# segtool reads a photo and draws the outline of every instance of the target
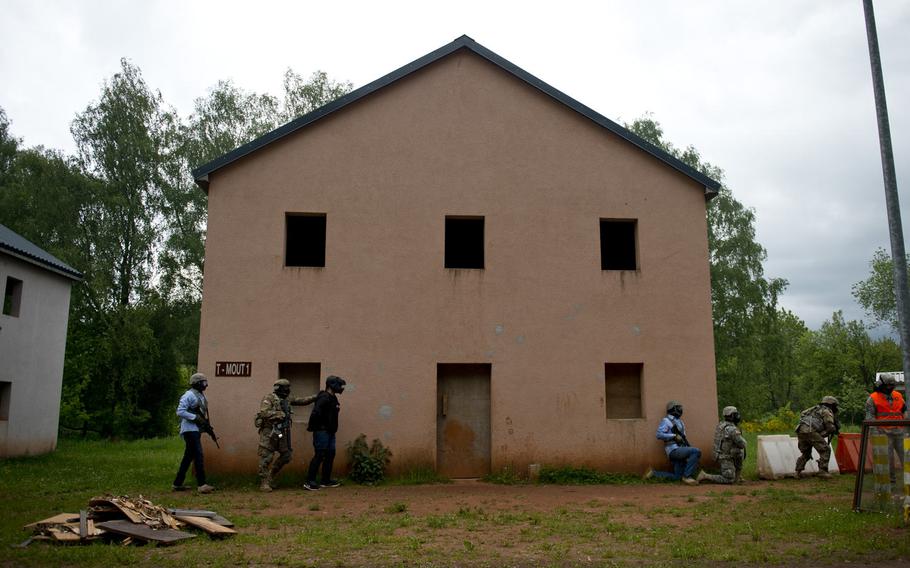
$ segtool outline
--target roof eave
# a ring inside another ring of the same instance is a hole
[[[28,263],[65,277],[76,282],[80,282],[84,279],[83,274],[75,270],[69,270],[64,267],[52,264],[42,259],[35,257],[17,249],[7,246],[0,243],[0,250],[4,253]]]

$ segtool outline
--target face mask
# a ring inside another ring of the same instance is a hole
[[[194,387],[200,392],[201,392],[205,391],[207,387],[207,381],[203,381],[199,383]]]
[[[288,397],[290,392],[290,389],[285,387],[286,388],[280,388],[276,390],[276,393],[278,397],[283,399]]]

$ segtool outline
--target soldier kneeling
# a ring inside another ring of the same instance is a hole
[[[261,402],[260,409],[255,418],[255,425],[259,431],[259,446],[258,444],[260,491],[271,492],[274,487],[274,479],[282,468],[290,462],[292,455],[291,438],[292,411],[290,405],[311,405],[316,399],[316,395],[306,397],[289,399],[290,391],[290,382],[285,379],[279,379],[273,383],[273,392],[266,395]]]
[[[719,463],[721,470],[721,475],[708,474],[703,471],[699,473],[697,480],[723,484],[740,483],[743,463],[746,455],[746,443],[738,426],[741,418],[737,408],[733,406],[728,406],[723,409],[723,420],[715,428],[713,451],[714,459]]]

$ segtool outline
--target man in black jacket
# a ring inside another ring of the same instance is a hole
[[[335,438],[338,427],[338,417],[340,410],[340,406],[337,396],[343,392],[346,382],[341,378],[333,375],[326,378],[326,389],[318,393],[308,424],[308,430],[313,433],[314,456],[309,465],[307,480],[304,485],[305,489],[313,491],[328,487],[336,487],[341,484],[331,477],[336,448]],[[321,465],[321,485],[315,481]]]

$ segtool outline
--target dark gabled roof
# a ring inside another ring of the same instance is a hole
[[[720,187],[720,183],[699,172],[668,153],[544,82],[476,42],[464,34],[452,42],[378,79],[229,152],[196,169],[192,173],[197,184],[208,192],[209,174],[338,110],[461,49],[469,50],[586,117],[606,129],[631,143],[694,180],[705,187],[705,195],[709,199],[716,195]]]
[[[76,281],[80,281],[84,278],[81,273],[0,223],[0,251],[61,275]]]

